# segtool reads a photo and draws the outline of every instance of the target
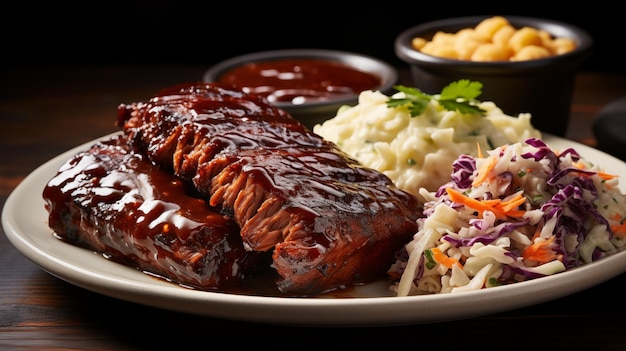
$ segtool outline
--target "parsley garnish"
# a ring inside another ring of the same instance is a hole
[[[450,83],[448,86],[443,88],[441,94],[435,95],[431,95],[424,93],[418,89],[399,85],[394,86],[395,89],[405,94],[405,98],[389,98],[386,103],[389,108],[393,108],[409,104],[408,109],[412,118],[421,115],[430,101],[434,99],[444,108],[451,111],[457,111],[463,114],[477,114],[484,115],[486,111],[476,105],[477,101],[476,99],[482,92],[482,83],[465,79]]]

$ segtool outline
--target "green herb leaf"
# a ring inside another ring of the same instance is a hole
[[[482,83],[465,79],[451,83],[442,89],[441,95],[432,95],[426,94],[418,89],[399,85],[394,86],[395,89],[405,94],[405,98],[389,98],[386,103],[388,108],[393,108],[403,106],[409,104],[408,109],[412,118],[421,115],[425,110],[430,101],[434,99],[444,108],[451,111],[457,111],[463,114],[475,114],[484,115],[486,111],[477,106],[478,101],[476,99],[482,92]]]
[[[390,98],[387,102],[387,106],[390,108],[398,107],[404,105],[409,104],[409,109],[411,116],[417,116],[422,114],[430,101],[431,96],[423,93],[418,89],[399,85],[394,87],[395,89],[401,92],[405,93],[405,98]]]
[[[482,92],[482,83],[474,81],[470,81],[465,79],[450,83],[448,86],[444,87],[442,91],[440,96],[440,100],[454,100],[458,98],[462,98],[468,100],[473,100],[477,98]]]

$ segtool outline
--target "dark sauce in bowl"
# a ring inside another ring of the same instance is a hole
[[[381,78],[374,75],[348,66],[340,62],[317,59],[296,58],[270,61],[263,61],[245,64],[232,69],[219,77],[219,82],[241,88],[245,91],[266,97],[271,103],[282,102],[298,105],[314,101],[321,101],[353,95],[357,95],[362,91],[374,89],[381,85]]]

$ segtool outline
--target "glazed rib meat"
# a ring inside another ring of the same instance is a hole
[[[239,227],[244,247],[249,251],[272,252],[272,266],[280,276],[277,283],[280,291],[297,295],[313,295],[377,278],[383,276],[396,251],[413,236],[417,229],[416,219],[422,215],[417,200],[411,195],[396,188],[389,178],[378,172],[361,166],[331,143],[315,134],[285,112],[269,104],[265,99],[217,84],[193,83],[165,89],[148,101],[119,105],[118,123],[136,149],[145,154],[157,165],[192,183],[198,192],[207,198],[210,205],[221,209],[222,213],[232,217]]]
[[[267,253],[246,251],[239,235],[239,228],[234,221],[211,208],[185,181],[152,165],[145,157],[130,150],[126,138],[120,135],[95,144],[88,150],[77,154],[66,162],[44,188],[43,195],[49,215],[49,225],[61,239],[73,244],[94,250],[115,261],[133,266],[179,284],[207,290],[222,290],[228,287],[237,286],[260,266],[268,266],[270,257]]]

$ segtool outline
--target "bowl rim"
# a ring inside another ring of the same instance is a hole
[[[381,79],[381,84],[373,89],[383,92],[389,92],[397,82],[399,77],[397,69],[389,63],[381,59],[369,55],[353,52],[339,50],[308,48],[298,48],[296,49],[283,49],[254,52],[233,57],[220,62],[210,67],[203,75],[203,81],[208,83],[216,82],[223,73],[241,64],[255,61],[260,62],[288,58],[299,58],[326,59],[339,62],[377,76]],[[334,99],[308,102],[300,105],[296,105],[289,102],[278,102],[272,103],[277,107],[285,109],[307,108],[312,108],[330,105],[335,105],[353,103],[358,99],[360,92],[353,95],[348,95]]]
[[[397,36],[394,43],[395,54],[406,63],[433,68],[449,65],[453,65],[464,68],[477,69],[489,68],[498,74],[517,69],[522,70],[540,69],[553,64],[556,60],[560,63],[568,63],[572,66],[577,66],[590,55],[594,45],[594,40],[588,32],[577,26],[556,20],[538,17],[500,15],[483,15],[479,16],[470,16],[458,17],[436,20],[422,23],[406,29]],[[509,61],[483,62],[464,60],[458,60],[428,55],[412,48],[411,41],[415,36],[422,36],[421,33],[425,33],[427,37],[438,30],[454,32],[464,28],[474,27],[481,21],[496,16],[501,16],[506,18],[514,27],[519,28],[525,26],[529,26],[545,30],[554,36],[571,38],[576,41],[577,47],[568,53],[556,55],[545,58],[513,62]]]

